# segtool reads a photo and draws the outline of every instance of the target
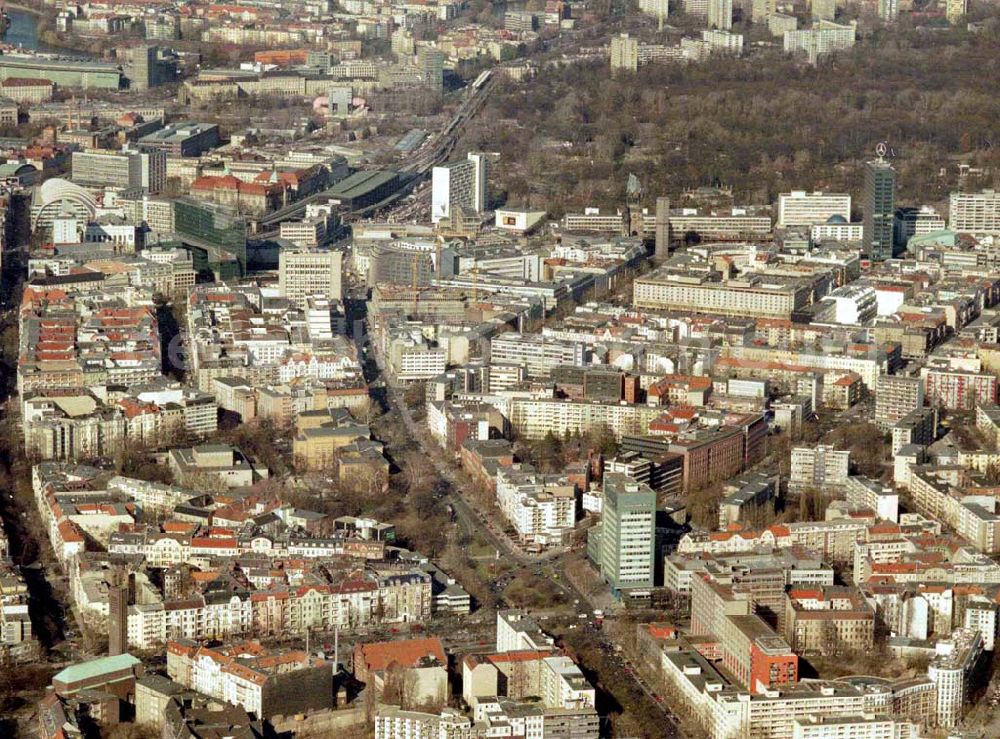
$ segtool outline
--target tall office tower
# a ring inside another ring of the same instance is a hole
[[[988,189],[978,192],[969,193],[963,192],[954,192],[950,194],[949,203],[949,218],[948,227],[952,230],[960,232],[987,235],[1000,235],[1000,191]]]
[[[424,46],[417,51],[417,62],[419,71],[422,79],[425,86],[440,91],[443,86],[444,56],[443,52],[432,47]]]
[[[732,0],[708,0],[707,14],[708,26],[723,30],[728,30],[732,28],[733,16],[733,4]]]
[[[656,199],[654,229],[655,239],[655,257],[659,260],[665,260],[668,256],[670,244],[669,219],[670,201],[669,197],[659,197]]]
[[[638,40],[631,37],[626,33],[612,37],[610,45],[610,66],[612,70],[622,70],[634,72],[638,69]]]
[[[878,14],[881,19],[886,22],[894,22],[898,19],[899,7],[899,0],[878,0]]]
[[[878,159],[867,162],[865,166],[864,192],[863,237],[864,252],[871,260],[884,260],[893,257],[893,231],[895,211],[895,191],[896,173],[893,167],[880,156]]]
[[[751,11],[751,21],[754,23],[766,23],[768,16],[775,14],[777,11],[777,4],[776,0],[752,0]]]
[[[836,0],[811,0],[811,11],[813,20],[827,20],[831,21],[835,20],[836,10]]]
[[[968,7],[968,0],[946,0],[946,17],[949,23],[954,24],[958,23],[967,13]]]
[[[486,155],[482,153],[470,152],[467,159],[432,168],[432,222],[436,223],[452,216],[452,207],[462,207],[470,209],[476,213],[483,213],[487,207],[488,192]]]
[[[126,60],[125,70],[132,90],[144,91],[156,86],[172,82],[176,79],[177,71],[177,61],[172,52],[164,54],[159,46],[146,44],[134,47],[125,54]]]
[[[588,539],[588,554],[598,567],[613,591],[653,587],[654,576],[656,493],[648,486],[622,474],[612,473],[604,477],[604,505],[600,525],[593,544]]]

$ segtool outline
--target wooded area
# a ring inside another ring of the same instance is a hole
[[[677,196],[686,189],[716,183],[732,187],[737,204],[766,204],[791,188],[861,192],[863,164],[879,141],[887,141],[894,154],[901,202],[937,203],[959,184],[958,162],[989,169],[987,176],[962,183],[970,188],[995,184],[1000,170],[1000,101],[995,84],[1000,77],[1000,31],[995,27],[975,34],[960,30],[877,31],[850,52],[831,57],[813,68],[772,48],[743,59],[719,57],[701,64],[648,64],[634,74],[612,76],[606,61],[544,68],[531,86],[509,84],[494,95],[478,129],[470,131],[466,145],[501,153],[497,175],[508,194],[508,203],[544,208],[556,215],[586,205],[620,205],[628,172],[638,174],[647,194]]]

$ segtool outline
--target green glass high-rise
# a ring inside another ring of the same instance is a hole
[[[600,524],[590,530],[588,538],[588,556],[616,594],[624,590],[647,589],[654,585],[656,535],[655,537],[656,494],[650,487],[623,474],[609,473],[604,476],[604,502]]]
[[[210,203],[201,202],[188,198],[179,198],[174,203],[174,230],[177,237],[193,254],[195,271],[212,271],[218,280],[226,280],[246,274],[247,257],[246,252],[247,230],[246,221],[233,209]]]
[[[880,157],[866,163],[863,198],[863,238],[864,254],[874,261],[882,261],[893,257],[896,171],[888,162]]]

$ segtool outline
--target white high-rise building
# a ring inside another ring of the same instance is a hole
[[[878,14],[881,19],[886,22],[894,22],[898,19],[899,9],[899,4],[898,0],[878,0]]]
[[[452,207],[466,207],[477,213],[485,212],[487,205],[487,162],[485,153],[469,152],[467,159],[432,168],[432,222],[437,223],[443,219],[452,217]]]
[[[732,28],[733,16],[733,5],[732,0],[708,0],[708,4],[707,11],[708,15],[707,19],[709,26],[722,30],[728,30]]]
[[[669,17],[669,0],[639,0],[639,8],[641,12],[648,14],[660,19],[665,19]]]
[[[820,20],[811,28],[784,32],[784,53],[793,53],[797,51],[807,52],[811,56],[833,52],[853,47],[856,40],[856,21],[849,24],[839,24],[828,21]]]
[[[965,233],[986,234],[1000,234],[1000,192],[992,189],[988,189],[975,193],[952,192],[950,196],[949,211],[949,229]]]
[[[796,191],[779,194],[779,202],[777,224],[779,228],[798,226],[809,226],[826,223],[833,216],[840,216],[849,223],[851,215],[851,198],[850,194]]]
[[[809,488],[815,488],[824,492],[841,489],[849,476],[850,458],[850,451],[837,451],[830,445],[818,445],[814,448],[800,447],[792,448],[790,472],[789,488],[800,491]]]

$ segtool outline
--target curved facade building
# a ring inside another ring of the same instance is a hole
[[[67,180],[60,178],[48,179],[34,191],[31,213],[32,231],[42,228],[50,228],[54,219],[61,216],[74,217],[85,223],[94,218],[97,208],[96,200],[89,191]]]

